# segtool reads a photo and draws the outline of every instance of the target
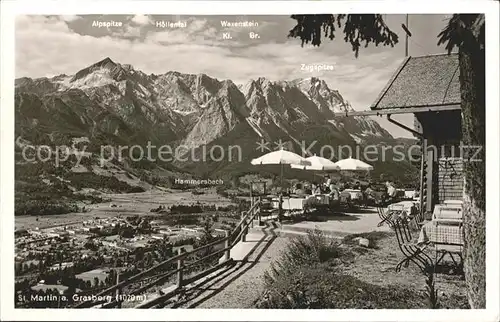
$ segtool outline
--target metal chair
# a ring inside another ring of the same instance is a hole
[[[391,209],[387,208],[386,212],[383,207],[379,206],[377,208],[378,213],[379,217],[383,220],[377,224],[377,227],[381,227],[384,223],[386,223],[392,228],[390,221],[389,223],[388,221],[390,217],[396,214],[400,214],[404,211],[404,207],[402,206],[396,205],[398,206],[393,206]]]
[[[381,220],[377,225],[377,227],[381,227],[385,222],[386,224],[389,217],[390,217],[385,211],[383,207],[377,207],[378,214]]]
[[[425,216],[424,212],[419,209],[418,209],[417,213],[416,213],[412,219],[412,220],[416,227],[421,228],[426,222]]]
[[[430,256],[423,252],[424,248],[418,246],[415,240],[412,236],[412,231],[409,225],[410,220],[404,215],[396,214],[387,219],[396,234],[398,245],[405,258],[400,261],[396,266],[396,272],[400,271],[403,265],[408,268],[410,262],[413,262],[423,273],[427,273],[434,267],[433,262]]]

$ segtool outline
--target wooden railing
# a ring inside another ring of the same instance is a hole
[[[134,295],[139,295],[144,293],[152,287],[166,284],[176,273],[176,286],[172,291],[145,302],[137,306],[139,308],[149,308],[166,301],[170,298],[180,293],[183,287],[200,279],[227,265],[232,263],[230,250],[240,241],[245,242],[249,229],[254,226],[254,222],[257,218],[257,225],[261,227],[261,215],[260,211],[261,203],[261,199],[257,198],[249,210],[243,213],[240,221],[231,232],[225,231],[224,237],[208,244],[199,247],[188,252],[183,252],[180,248],[178,254],[142,272],[132,276],[92,296],[90,300],[78,303],[73,307],[80,308],[86,308],[95,306],[101,304],[103,308],[121,307],[123,300],[129,298]],[[215,259],[219,259],[219,263],[212,266],[187,278],[185,273],[199,265],[211,260],[215,261]],[[202,251],[209,252],[189,263],[185,263],[188,258],[198,255]],[[212,247],[223,244],[222,248],[212,251]],[[177,263],[175,270],[170,267]],[[216,255],[225,254],[222,258]]]
[[[230,243],[231,249],[240,240],[244,243],[246,240],[246,236],[248,232],[249,228],[253,228],[255,218],[258,222],[257,225],[261,227],[262,221],[260,208],[261,206],[261,200],[259,196],[253,203],[253,204],[249,210],[243,214],[242,218],[233,231],[231,235],[231,245]],[[236,236],[233,235],[239,232]]]

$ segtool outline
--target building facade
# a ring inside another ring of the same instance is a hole
[[[434,205],[449,200],[461,200],[463,195],[463,167],[465,150],[461,144],[462,140],[461,121],[462,123],[458,54],[442,54],[416,57],[407,57],[396,71],[371,107],[372,110],[384,112],[394,124],[406,127],[390,119],[391,111],[400,114],[405,113],[414,114],[414,128],[409,130],[420,140],[422,155],[420,189],[421,197],[421,207],[423,212],[432,212]]]

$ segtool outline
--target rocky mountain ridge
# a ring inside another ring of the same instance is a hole
[[[16,136],[34,143],[62,143],[71,141],[74,137],[87,137],[96,151],[101,144],[122,145],[145,144],[183,146],[185,152],[216,144],[239,144],[244,153],[244,161],[256,156],[255,143],[260,140],[289,142],[289,148],[298,153],[304,152],[300,142],[317,142],[316,148],[326,144],[334,146],[345,145],[355,146],[374,142],[378,144],[395,143],[395,139],[373,119],[361,117],[335,118],[333,113],[354,110],[337,90],[330,89],[324,80],[315,77],[285,81],[272,81],[263,77],[238,85],[230,80],[219,80],[204,74],[185,74],[173,71],[162,74],[147,74],[135,69],[131,65],[116,63],[108,57],[71,75],[63,75],[33,79],[25,77],[17,79],[15,83],[16,123]],[[190,162],[176,162],[174,166],[192,171],[202,166],[204,174],[213,172],[216,167],[221,172],[226,165],[194,165]],[[333,159],[346,156],[333,155]],[[197,155],[205,152],[193,152]]]

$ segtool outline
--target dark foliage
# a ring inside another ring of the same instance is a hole
[[[460,48],[472,39],[477,39],[480,43],[480,47],[484,48],[485,34],[485,20],[484,14],[454,14],[445,27],[438,36],[439,40],[437,45],[446,44],[446,49],[451,53],[453,49],[457,47]]]
[[[114,192],[123,192],[127,193],[138,192],[144,192],[144,189],[140,187],[135,187],[131,186],[125,182],[121,181],[116,178],[112,176],[108,176],[98,175],[91,173],[66,173],[66,179],[70,181],[73,186],[78,189],[87,188],[93,188],[97,190],[102,189],[108,189]]]
[[[298,38],[302,39],[302,45],[310,43],[314,46],[320,46],[322,37],[332,40],[335,38],[335,34],[336,28],[343,28],[344,40],[352,45],[352,49],[357,58],[359,49],[364,42],[364,47],[368,47],[369,43],[373,43],[377,46],[380,44],[394,46],[398,41],[398,36],[388,28],[380,14],[362,14],[350,15],[340,14],[336,15],[330,14],[322,14],[320,15],[292,15],[291,18],[297,21],[297,25],[289,32],[289,37]]]
[[[64,213],[78,212],[79,209],[77,205],[71,203],[67,203],[38,200],[25,200],[27,201],[18,200],[15,204],[15,215],[27,215],[34,216],[49,215],[66,214]]]
[[[96,189],[100,189],[104,188],[119,192],[142,192],[145,190],[141,187],[133,187],[113,177],[100,176],[92,173],[76,173],[68,172],[64,166],[56,167],[54,163],[46,162],[40,162],[38,163],[32,163],[16,164],[15,171],[15,215],[46,215],[61,214],[80,211],[77,202],[87,202],[94,203],[103,202],[103,199],[97,195],[77,193],[73,192],[70,188],[70,185],[78,189],[90,187]],[[42,182],[43,178],[51,182],[49,183]]]

